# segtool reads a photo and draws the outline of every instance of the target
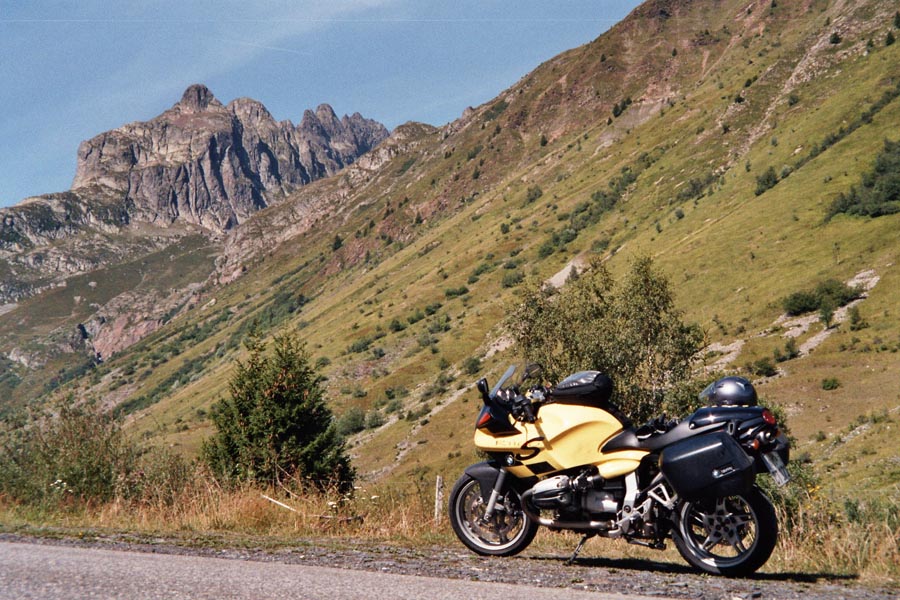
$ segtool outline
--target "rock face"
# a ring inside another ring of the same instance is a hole
[[[204,85],[193,85],[186,90],[181,100],[158,117],[146,122],[136,122],[97,136],[80,144],[73,190],[99,185],[124,194],[135,220],[161,224],[184,221],[217,231],[230,229],[281,195],[299,186],[333,174],[359,157],[389,135],[383,125],[356,114],[338,119],[330,105],[320,105],[315,112],[307,109],[298,127],[287,121],[276,122],[263,105],[253,99],[239,98],[223,106]]]
[[[289,121],[277,122],[260,102],[243,97],[223,106],[204,85],[193,85],[185,91],[180,101],[153,120],[132,123],[85,141],[79,147],[76,173],[71,191],[29,198],[18,205],[0,209],[0,307],[62,284],[68,277],[161,248],[199,226],[207,236],[232,229],[260,209],[276,202],[295,188],[338,172],[389,136],[385,126],[356,114],[339,119],[329,105],[320,105],[315,111],[307,110],[297,127]]]

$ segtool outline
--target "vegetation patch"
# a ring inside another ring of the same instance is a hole
[[[796,316],[807,313],[829,309],[833,310],[839,307],[843,306],[860,297],[862,292],[859,288],[853,288],[834,279],[830,279],[819,284],[814,290],[795,292],[782,300],[782,305],[786,313],[790,316]]]
[[[826,216],[826,221],[841,213],[859,216],[877,217],[900,212],[900,141],[885,140],[883,149],[879,154],[872,170],[862,176],[859,186],[853,186],[847,194],[842,193],[831,205]]]

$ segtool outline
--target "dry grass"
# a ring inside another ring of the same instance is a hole
[[[190,486],[168,501],[135,502],[117,499],[105,504],[73,507],[35,508],[0,499],[0,529],[26,530],[36,527],[62,528],[64,534],[78,535],[85,530],[149,535],[204,544],[283,546],[317,540],[363,540],[410,546],[457,545],[444,512],[438,524],[434,520],[434,485],[423,480],[359,488],[351,499],[332,494],[300,494],[283,489],[275,491],[252,487],[228,490],[200,476]],[[900,582],[900,504],[895,500],[879,500],[849,510],[832,500],[814,499],[803,505],[788,522],[782,513],[782,533],[779,544],[764,571],[792,575],[814,575],[818,577],[856,577],[869,584],[891,585]],[[597,538],[587,545],[582,555],[683,563],[672,543],[663,553],[617,541]],[[543,530],[529,551],[567,556],[580,538],[574,534],[555,534]],[[291,508],[286,508],[268,500],[266,496]]]
[[[872,500],[868,505],[851,509],[839,507],[836,502],[828,499],[818,499],[801,506],[791,519],[791,527],[781,538],[771,565],[780,571],[819,574],[856,576],[867,582],[883,584],[900,582],[900,503],[896,497],[888,500]],[[786,522],[785,515],[780,515],[781,522]]]
[[[226,533],[268,536],[316,537],[347,536],[377,540],[430,541],[449,533],[449,525],[445,522],[436,527],[433,518],[433,493],[424,493],[414,484],[405,489],[395,485],[369,489],[358,487],[352,499],[338,494],[298,493],[285,489],[273,490],[252,486],[226,490],[210,478],[198,477],[188,486],[171,496],[135,501],[119,498],[106,503],[74,506],[37,507],[16,503],[0,497],[0,522],[7,528],[23,525],[98,529],[162,535]]]

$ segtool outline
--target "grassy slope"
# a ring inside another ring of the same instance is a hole
[[[856,20],[839,6],[817,1],[768,11],[768,1],[746,15],[743,3],[723,1],[681,8],[674,19],[629,20],[594,42],[553,59],[470,116],[436,133],[423,132],[413,153],[402,153],[351,190],[340,177],[308,186],[292,202],[305,202],[346,191],[348,208],[249,264],[247,273],[231,285],[203,290],[204,302],[215,297],[216,305],[187,311],[133,350],[113,359],[80,386],[85,392],[133,399],[161,389],[151,408],[135,413],[135,429],[193,452],[209,430],[204,411],[223,393],[248,322],[266,313],[266,323],[301,331],[314,358],[328,357],[328,385],[338,414],[353,404],[369,410],[380,406],[389,423],[354,440],[359,471],[409,477],[437,471],[451,477],[474,458],[469,433],[477,408],[473,392],[455,393],[475,378],[458,372],[464,358],[484,355],[502,331],[500,323],[515,290],[501,287],[504,275],[516,270],[535,280],[550,277],[575,256],[599,253],[617,273],[637,254],[652,254],[671,279],[686,315],[708,329],[711,341],[748,340],[735,369],[784,345],[779,333],[769,331],[780,313],[779,298],[829,277],[844,279],[871,268],[883,279],[860,308],[871,327],[851,334],[842,327],[810,356],[782,364],[786,376],[761,384],[763,395],[786,406],[803,448],[840,476],[839,485],[886,485],[900,480],[889,444],[893,423],[880,420],[846,443],[834,441],[859,415],[900,406],[896,378],[900,325],[894,312],[898,304],[896,216],[872,220],[840,218],[823,225],[825,206],[871,165],[884,137],[900,138],[900,103],[896,102],[763,195],[755,197],[756,177],[768,168],[792,164],[814,144],[853,120],[900,77],[900,45],[855,54],[868,31],[884,32],[862,12]],[[541,260],[537,251],[553,232],[565,228],[567,215],[649,151],[655,158],[614,209],[561,250]],[[816,60],[803,62],[811,47],[831,32],[822,25],[827,17],[848,30],[843,44],[814,51]],[[714,174],[702,197],[678,199],[686,181]],[[386,410],[386,389],[405,388],[403,419]],[[263,232],[290,209],[291,202],[260,214],[253,226]],[[285,295],[302,294],[313,299],[298,311],[285,311]],[[497,374],[513,357],[507,353],[487,360],[484,371]],[[636,101],[608,126],[611,106],[630,96]],[[217,322],[201,339],[184,337],[192,326]],[[821,65],[815,77],[793,86],[790,76]],[[437,302],[437,313],[410,325],[409,317]],[[535,203],[525,203],[526,190],[537,183],[544,193]],[[824,377],[837,377],[843,385],[830,393],[820,389]],[[350,345],[377,336],[364,352],[347,352]],[[656,15],[659,2],[650,2],[636,16]],[[876,1],[856,10],[880,13],[887,9]],[[464,285],[470,292],[449,298],[444,291]],[[469,284],[470,275],[483,263],[489,269]],[[390,331],[393,318],[408,325],[402,332]],[[195,360],[201,368],[172,379]],[[336,232],[345,241],[341,249],[331,250]],[[648,28],[657,42],[646,45]]]

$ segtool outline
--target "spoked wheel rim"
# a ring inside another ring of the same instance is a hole
[[[749,502],[741,496],[731,496],[689,503],[683,507],[682,518],[682,531],[684,541],[688,548],[700,561],[719,568],[725,568],[742,564],[752,555],[760,540],[760,524],[758,515]]]
[[[516,545],[522,537],[528,535],[528,523],[519,503],[519,498],[511,491],[498,499],[494,513],[489,521],[483,521],[486,507],[478,481],[470,480],[461,488],[455,507],[462,534],[474,545],[493,552],[501,552]]]

